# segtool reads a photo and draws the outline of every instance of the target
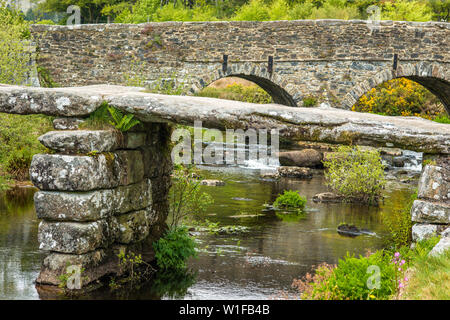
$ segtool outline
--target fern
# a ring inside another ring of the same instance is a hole
[[[111,107],[108,106],[107,108],[111,116],[112,120],[113,121],[109,121],[111,125],[113,125],[116,129],[121,131],[124,132],[129,130],[136,125],[140,123],[140,121],[136,119],[134,119],[134,115],[130,114],[125,115],[119,110],[115,108]]]

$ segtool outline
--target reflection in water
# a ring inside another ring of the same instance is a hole
[[[38,251],[37,238],[37,231],[38,221],[34,212],[33,197],[35,190],[31,188],[17,188],[0,195],[0,299],[37,299],[38,296],[33,283],[38,274],[42,257],[42,253]]]
[[[287,179],[276,181],[261,180],[254,171],[228,167],[222,171],[205,171],[206,178],[226,180],[226,185],[222,187],[202,187],[213,196],[215,203],[208,210],[204,218],[222,225],[236,225],[248,227],[248,232],[236,235],[216,235],[196,232],[199,249],[198,258],[189,260],[190,273],[179,275],[157,274],[153,281],[132,292],[110,292],[108,287],[84,297],[92,299],[112,298],[123,299],[266,299],[277,295],[280,290],[289,290],[293,279],[301,277],[314,266],[323,262],[335,263],[348,252],[361,255],[368,249],[381,249],[387,232],[381,222],[381,213],[389,214],[393,208],[401,207],[413,192],[413,186],[393,184],[387,187],[385,202],[378,208],[352,204],[317,204],[312,202],[312,197],[317,193],[326,191],[322,175],[306,181]],[[30,189],[20,189],[20,195],[17,191],[0,196],[0,299],[34,299],[39,298],[33,283],[39,271],[42,255],[37,249],[37,220],[33,208],[32,199],[34,191]],[[305,217],[294,219],[265,210],[263,204],[271,204],[279,193],[286,189],[299,190],[308,200]],[[341,237],[335,230],[341,221],[374,231],[375,235],[362,235],[355,238]]]

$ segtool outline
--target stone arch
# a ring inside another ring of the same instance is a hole
[[[343,108],[350,109],[359,99],[363,95],[373,88],[387,81],[398,78],[406,78],[422,85],[439,98],[448,113],[450,114],[450,74],[443,63],[420,62],[415,64],[410,63],[404,64],[400,64],[396,70],[384,70],[353,87],[346,95],[342,104]]]
[[[273,99],[275,103],[295,107],[297,107],[297,104],[293,97],[295,92],[290,92],[288,84],[281,76],[275,73],[268,73],[266,65],[246,62],[248,63],[234,63],[229,66],[225,72],[221,69],[209,74],[204,75],[194,78],[193,83],[189,91],[194,94],[215,81],[227,77],[237,77],[254,82],[256,84],[266,91]]]

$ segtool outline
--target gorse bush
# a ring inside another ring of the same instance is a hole
[[[303,210],[305,206],[307,200],[299,195],[297,191],[287,190],[285,190],[283,194],[279,195],[274,202],[273,205],[275,208],[286,209],[298,209]]]
[[[334,153],[330,153],[323,162],[326,169],[325,174],[326,183],[333,191],[342,196],[347,200],[355,200],[367,203],[376,204],[386,183],[385,179],[384,170],[378,150],[364,150],[360,147],[340,146]]]
[[[401,78],[388,81],[383,83],[377,87],[372,89],[366,94],[362,96],[352,109],[354,111],[377,113],[394,116],[423,116],[429,118],[441,115],[446,112],[444,107],[437,97],[421,85],[405,78]]]
[[[190,257],[195,257],[196,253],[195,249],[196,245],[194,240],[189,235],[187,227],[173,227],[168,230],[165,235],[152,245],[154,246],[156,261],[159,268],[166,270],[181,271],[186,269],[186,260]]]

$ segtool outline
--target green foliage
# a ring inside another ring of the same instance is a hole
[[[377,203],[385,184],[384,168],[381,161],[379,151],[375,150],[368,150],[366,151],[359,147],[343,146],[339,146],[335,152],[330,154],[323,162],[326,169],[325,175],[326,183],[333,191],[342,196],[347,200],[355,200],[366,203]]]
[[[258,86],[244,86],[240,84],[234,83],[224,88],[206,87],[201,91],[197,93],[197,96],[208,97],[231,100],[241,101],[245,102],[265,104],[274,102],[268,93]]]
[[[283,194],[279,195],[274,202],[273,205],[275,208],[284,209],[298,209],[303,210],[305,206],[306,202],[306,199],[300,196],[297,191],[289,190],[285,190]]]
[[[417,191],[404,203],[404,208],[395,208],[390,212],[383,212],[382,216],[383,222],[388,228],[390,233],[390,237],[389,242],[393,247],[398,248],[405,246],[410,246],[412,239],[412,226],[411,213],[410,213],[413,203],[417,198]]]
[[[139,124],[140,124],[140,120],[134,119],[134,115],[130,114],[128,114],[124,115],[121,111],[115,108],[108,106],[107,108],[110,115],[112,119],[110,122],[116,129],[122,132],[125,132],[129,130],[133,127]]]
[[[436,117],[432,120],[439,123],[450,124],[450,119],[449,117],[445,115],[441,115],[441,116]]]
[[[196,250],[195,252],[196,245],[194,240],[189,235],[188,229],[185,226],[181,227],[177,226],[169,229],[165,235],[156,242],[153,245],[155,251],[155,255],[158,267],[163,270],[169,270],[178,271],[186,269],[186,260],[190,257],[196,257]]]
[[[208,193],[202,192],[200,185],[200,180],[197,179],[198,175],[192,166],[185,167],[181,165],[175,165],[172,177],[173,183],[169,193],[169,201],[170,207],[169,216],[172,220],[170,224],[172,228],[179,226],[182,221],[188,218],[189,215],[198,215],[204,213],[207,207],[213,203],[213,199]]]
[[[133,114],[128,114],[124,115],[121,111],[115,108],[110,106],[106,103],[103,103],[97,110],[90,114],[86,121],[80,125],[80,128],[87,128],[100,130],[101,129],[107,129],[114,128],[124,133],[140,123],[140,121],[134,118]]]
[[[118,279],[112,278],[109,285],[111,290],[117,290],[125,285],[130,288],[138,287],[144,282],[150,279],[151,275],[156,271],[148,263],[143,260],[141,255],[133,253],[134,252],[125,253],[125,250],[121,250],[117,256],[119,261],[119,266],[121,273],[127,275]]]
[[[303,107],[315,107],[318,103],[318,99],[316,97],[312,96],[308,96],[303,99]]]
[[[391,257],[382,251],[378,251],[365,257],[361,256],[357,258],[348,254],[342,259],[340,259],[337,266],[322,265],[317,268],[314,276],[308,274],[304,280],[295,280],[293,286],[302,292],[301,299],[328,300],[359,300],[382,299],[389,299],[396,291],[395,278],[396,280],[396,266],[391,261]],[[370,266],[376,266],[380,268],[380,277],[379,288],[373,288],[371,290],[367,284],[373,274],[368,271]]]
[[[48,70],[45,68],[41,66],[37,66],[37,70],[40,84],[43,87],[51,88],[58,87],[58,84],[54,82]]]
[[[51,118],[46,116],[36,115],[26,115],[28,116],[6,114],[0,113],[0,174],[9,176],[14,179],[20,180],[24,180],[28,178],[28,171],[33,155],[37,153],[43,153],[48,150],[37,140],[39,136],[52,129]]]
[[[188,83],[187,78],[183,79],[178,76],[174,73],[164,78],[161,77],[152,83],[147,86],[145,92],[161,94],[170,95],[182,95],[186,94],[186,87]]]
[[[28,23],[24,21],[22,14],[12,9],[8,8],[3,0],[0,0],[0,83],[20,85],[24,83],[28,75],[31,71],[31,62],[33,57],[29,47],[29,42],[25,40],[29,37]]]
[[[139,0],[131,2],[119,0],[47,0],[39,5],[39,9],[45,12],[65,12],[68,5],[78,5],[81,9],[82,23],[93,23],[106,22],[108,17],[119,23],[144,23],[150,21],[195,21],[238,20],[262,21],[273,20],[314,19],[367,19],[367,8],[372,5],[376,5],[381,8],[382,19],[421,21],[427,21],[432,19],[448,21],[450,9],[449,0],[433,0],[429,1],[415,0],[395,0],[390,1],[380,0],[247,0],[233,0],[221,1],[211,0],[183,1]]]

